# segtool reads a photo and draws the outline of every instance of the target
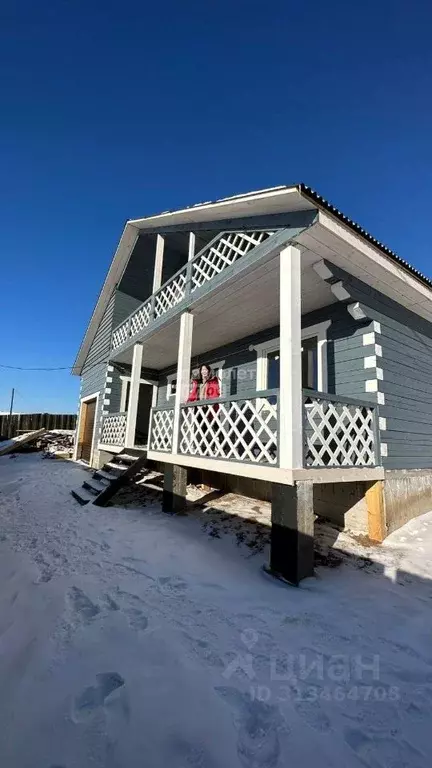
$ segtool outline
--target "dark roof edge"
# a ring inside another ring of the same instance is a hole
[[[432,280],[426,276],[386,246],[377,240],[360,226],[345,215],[339,210],[311,188],[301,183],[296,185],[300,193],[312,202],[325,209],[330,213],[365,239],[378,248],[386,255],[402,266],[419,280],[432,289]]]

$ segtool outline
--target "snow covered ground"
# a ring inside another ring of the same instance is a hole
[[[305,581],[299,589],[286,587],[261,571],[268,554],[225,532],[213,534],[198,513],[176,519],[162,514],[156,502],[142,509],[80,507],[68,493],[82,482],[86,470],[72,463],[43,461],[36,454],[0,458],[0,766],[7,768],[227,768],[320,767],[422,768],[431,764],[430,715],[432,704],[432,512],[414,521],[389,538],[384,547],[365,549],[341,536],[337,546],[355,551],[337,567],[318,567],[316,578]]]

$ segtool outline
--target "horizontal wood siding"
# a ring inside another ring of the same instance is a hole
[[[421,469],[432,468],[432,324],[416,315],[354,277],[331,265],[331,269],[350,293],[353,301],[359,301],[372,321],[379,323],[379,331],[375,332],[376,341],[382,348],[382,358],[378,358],[378,366],[382,369],[383,379],[379,383],[379,389],[384,395],[385,403],[379,407],[380,415],[386,419],[386,430],[381,431],[381,441],[387,445],[388,456],[382,461],[385,467],[391,469]]]
[[[327,331],[328,345],[328,370],[329,392],[374,401],[373,396],[365,392],[365,380],[371,375],[364,368],[365,347],[363,345],[363,334],[371,329],[370,321],[360,324],[355,322],[348,313],[345,305],[336,304],[302,316],[302,327],[306,328],[331,319],[332,323]],[[222,396],[228,397],[256,390],[257,352],[251,346],[279,337],[279,327],[277,326],[239,340],[229,345],[214,349],[192,361],[192,368],[198,368],[200,364],[207,363],[212,366],[221,360],[225,360],[222,379]],[[176,368],[172,367],[160,373],[160,383],[158,393],[158,405],[167,405],[167,375],[175,373]]]
[[[81,397],[85,397],[94,393],[100,392],[98,407],[95,419],[97,431],[100,429],[103,409],[109,412],[117,412],[120,407],[121,385],[120,374],[117,369],[108,370],[111,347],[111,336],[113,328],[121,322],[141,304],[139,300],[122,292],[117,290],[112,295],[94,338],[84,365],[81,380]],[[112,381],[107,381],[107,375]]]

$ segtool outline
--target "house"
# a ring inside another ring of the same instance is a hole
[[[313,571],[313,512],[344,523],[378,541],[411,517],[432,507],[432,282],[310,189],[302,184],[261,190],[127,222],[79,351],[73,370],[82,380],[76,455],[96,468],[126,447],[147,450],[147,458],[165,470],[164,509],[175,511],[184,505],[188,472],[226,488],[272,500],[271,570],[295,583]],[[204,362],[210,364],[222,382],[219,401],[187,403],[191,373]]]

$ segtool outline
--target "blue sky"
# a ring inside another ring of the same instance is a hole
[[[11,1],[0,9],[0,239],[0,364],[25,367],[71,366],[126,219],[260,187],[304,181],[419,268],[431,275],[429,228],[432,179],[432,50],[430,44],[432,8],[428,3],[409,4],[401,1],[311,2],[221,0],[217,2],[99,2],[79,0]],[[76,411],[79,380],[66,372],[11,371],[0,367],[0,411],[7,408],[11,386],[17,389],[16,410]]]

